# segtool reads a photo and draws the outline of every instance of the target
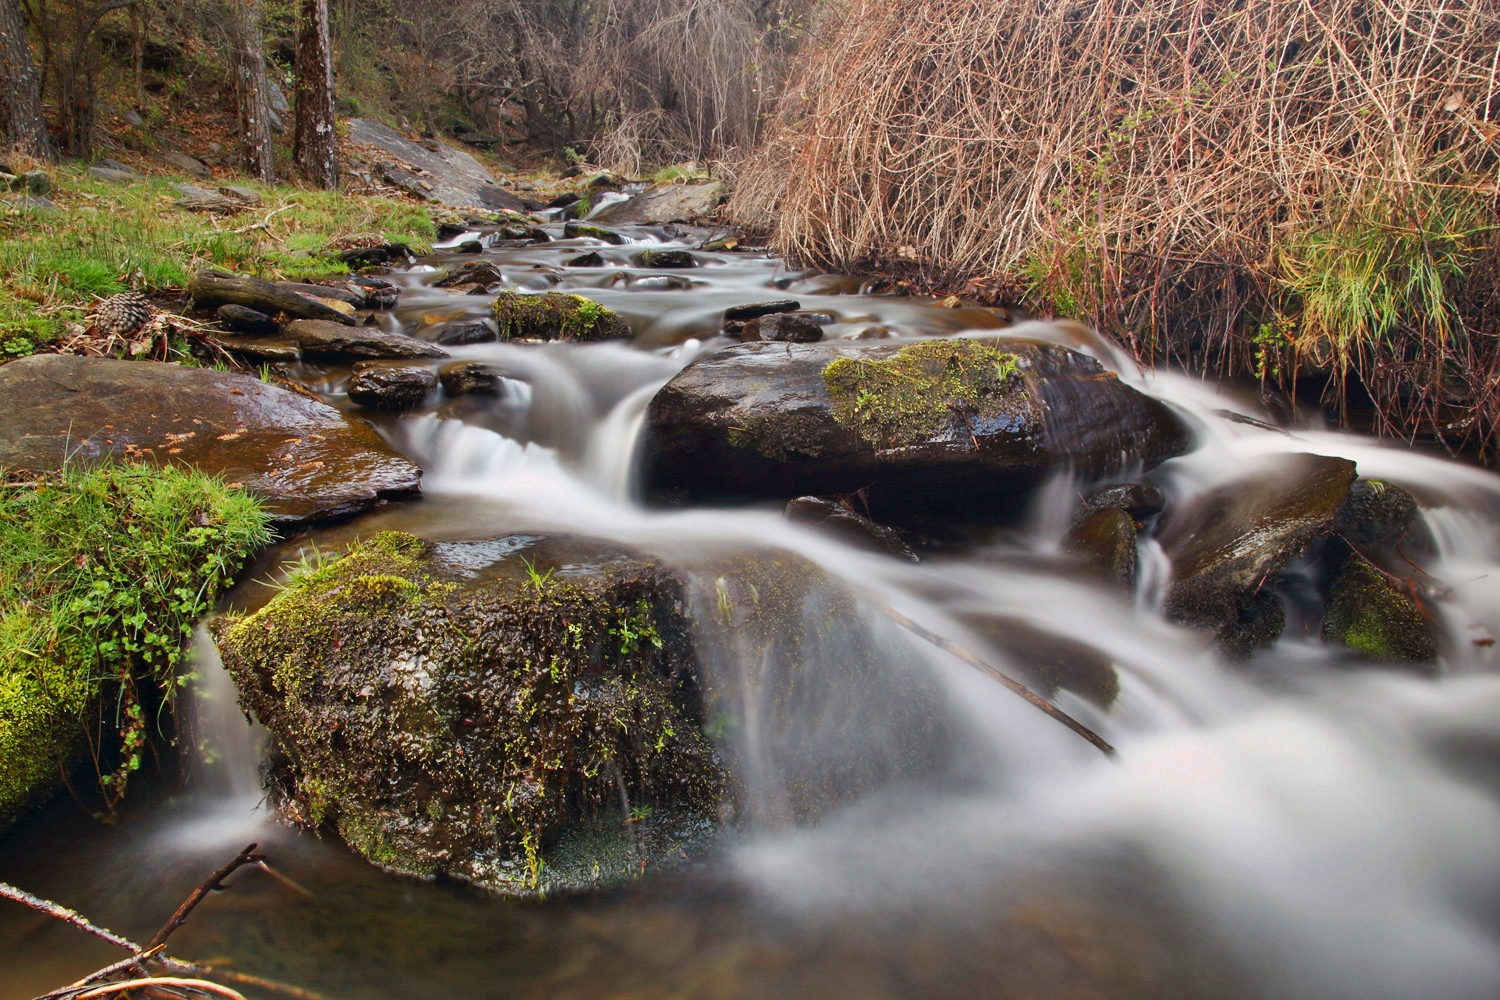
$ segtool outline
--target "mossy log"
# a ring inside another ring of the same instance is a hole
[[[332,306],[256,277],[236,274],[214,268],[197,271],[189,281],[187,289],[189,296],[198,307],[211,308],[226,304],[240,305],[268,314],[284,313],[295,318],[325,320],[352,326],[356,324],[356,318]]]

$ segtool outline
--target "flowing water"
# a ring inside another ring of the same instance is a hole
[[[192,738],[200,762],[186,788],[141,786],[118,825],[102,826],[65,801],[24,826],[0,850],[0,875],[142,940],[206,873],[253,840],[292,884],[244,869],[173,937],[173,953],[300,985],[330,998],[886,996],[1324,998],[1483,998],[1500,996],[1500,690],[1492,638],[1500,634],[1500,480],[1481,470],[1352,435],[1312,429],[1281,432],[1224,418],[1223,410],[1262,416],[1228,389],[1176,375],[1143,376],[1106,343],[1073,326],[1029,323],[1014,332],[1084,350],[1180,411],[1198,434],[1196,450],[1145,474],[1178,505],[1276,456],[1309,451],[1355,459],[1361,474],[1406,486],[1418,497],[1440,553],[1428,570],[1446,585],[1442,676],[1432,680],[1367,667],[1316,640],[1290,635],[1246,665],[1225,664],[1202,635],[1164,623],[1159,608],[1169,569],[1154,540],[1142,540],[1140,582],[1133,602],[1078,576],[1058,552],[1076,484],[1062,478],[1040,491],[1024,524],[963,534],[927,552],[919,565],[857,551],[783,520],[775,509],[656,510],[639,503],[631,474],[645,409],[654,391],[701,353],[727,346],[716,334],[725,307],[785,296],[833,316],[827,337],[991,334],[1011,316],[872,291],[857,279],[792,271],[762,253],[702,253],[694,271],[652,273],[629,265],[634,248],[564,241],[488,254],[515,288],[577,290],[624,314],[638,335],[630,345],[469,345],[452,354],[492,362],[511,376],[499,401],[464,400],[380,425],[389,441],[423,465],[425,497],[298,542],[283,555],[395,526],[441,541],[566,533],[623,542],[680,567],[747,546],[800,552],[858,597],[885,668],[858,689],[839,688],[841,647],[809,648],[803,669],[830,679],[820,713],[776,706],[731,645],[705,657],[705,668],[736,692],[737,724],[725,737],[747,789],[745,818],[702,860],[589,896],[518,903],[462,886],[383,874],[331,842],[278,825],[259,806],[255,733],[239,715],[206,634],[195,648],[200,676]],[[1107,713],[1063,692],[1058,702],[1119,748],[1111,760],[963,663],[893,627],[876,609],[882,604],[1005,665],[1006,656],[964,625],[977,613],[1011,617],[1095,648],[1119,669],[1121,696]],[[933,773],[827,806],[817,822],[790,823],[780,805],[805,756],[880,755],[904,733],[875,726],[852,737],[819,729],[831,705],[863,719],[913,676],[940,693],[941,766]],[[0,910],[0,1000],[35,996],[119,956],[67,926],[9,907]],[[486,315],[490,299],[434,290],[444,251],[404,276],[401,305],[382,322],[418,335],[442,321]],[[341,407],[348,370],[304,368],[302,380]],[[628,229],[634,239],[692,248],[706,233]],[[606,257],[604,268],[559,267],[586,248]]]

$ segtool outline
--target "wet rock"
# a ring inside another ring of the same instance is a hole
[[[726,309],[724,316],[726,322],[751,320],[776,313],[791,312],[801,308],[800,302],[788,299],[756,303],[733,307]]]
[[[1111,508],[1125,511],[1137,525],[1162,512],[1166,504],[1165,497],[1161,490],[1153,485],[1141,483],[1131,483],[1107,487],[1091,496],[1075,520],[1080,524],[1099,511]]]
[[[377,277],[367,276],[358,276],[349,280],[344,287],[361,300],[357,304],[358,308],[381,309],[391,309],[399,302],[400,287],[389,281]]]
[[[470,231],[471,227],[464,223],[444,221],[438,224],[436,230],[437,237],[441,241],[446,241]]]
[[[614,312],[583,296],[553,292],[526,294],[515,292],[502,292],[496,299],[494,310],[500,340],[529,339],[572,341],[594,341],[607,339],[628,338],[631,334],[628,324]]]
[[[628,286],[633,290],[642,291],[686,290],[695,287],[696,283],[689,279],[676,275],[655,275],[633,279]]]
[[[1332,532],[1355,475],[1355,464],[1345,459],[1303,454],[1277,456],[1216,489],[1187,507],[1167,512],[1156,536],[1172,564],[1172,581],[1166,594],[1165,611],[1172,620],[1213,631],[1223,647],[1234,655],[1247,655],[1254,647],[1276,640],[1285,624],[1285,609],[1272,591],[1277,574],[1289,560]]]
[[[471,206],[494,210],[522,210],[524,206],[514,195],[495,184],[489,172],[468,153],[439,143],[434,151],[411,141],[382,123],[366,118],[353,118],[348,123],[348,135],[344,145],[347,152],[377,163],[376,171],[390,182],[419,198],[457,207]]]
[[[686,269],[698,267],[698,262],[691,252],[684,250],[652,250],[648,249],[640,252],[632,257],[632,262],[638,267],[660,269]]]
[[[589,251],[589,252],[579,255],[568,262],[565,266],[569,267],[590,268],[604,267],[606,262],[603,257],[596,251]]]
[[[333,360],[431,358],[448,358],[447,352],[432,344],[412,337],[383,331],[375,327],[348,327],[334,323],[316,320],[296,320],[286,327],[285,338],[296,344],[304,357]]]
[[[496,265],[487,261],[473,261],[465,264],[447,273],[434,283],[434,287],[443,288],[455,288],[468,285],[488,286],[504,280],[504,275]]]
[[[500,395],[502,388],[502,373],[492,366],[479,361],[462,361],[448,364],[441,368],[438,377],[445,392],[450,396],[475,395]]]
[[[6,434],[0,436],[0,466],[38,470],[57,468],[66,454],[75,462],[101,458],[186,463],[223,477],[266,499],[272,512],[283,522],[341,517],[367,509],[386,497],[410,495],[419,491],[419,469],[387,448],[367,425],[348,421],[333,407],[247,375],[159,363],[49,355],[28,357],[0,367],[0,411],[5,413]]]
[[[999,650],[1024,672],[1024,679],[1035,692],[1050,700],[1061,688],[1078,695],[1105,709],[1109,708],[1118,697],[1120,690],[1118,671],[1110,658],[1086,643],[1038,627],[1019,617],[985,614],[962,615],[962,621]]]
[[[215,632],[244,706],[272,733],[271,797],[284,816],[306,827],[334,829],[352,848],[382,868],[419,876],[447,875],[519,895],[540,890],[554,850],[568,834],[631,835],[625,821],[645,817],[640,829],[674,816],[702,827],[712,818],[725,783],[718,756],[702,730],[702,699],[680,582],[630,551],[603,542],[514,536],[478,542],[430,544],[408,535],[385,532],[354,546],[338,562],[288,587],[253,615],[220,619]],[[633,872],[657,857],[634,858]]]
[[[805,496],[789,501],[782,514],[787,520],[812,526],[857,547],[890,554],[909,562],[920,562],[919,558],[896,530],[876,523],[836,501],[819,497]]]
[[[469,240],[458,245],[455,249],[454,253],[465,254],[482,254],[485,248],[483,243],[478,240]]]
[[[570,221],[565,224],[564,231],[565,238],[572,239],[585,238],[599,240],[612,245],[625,245],[629,243],[629,239],[613,231],[600,226],[576,221]]]
[[[1425,615],[1413,592],[1356,553],[1347,558],[1333,580],[1324,610],[1323,636],[1326,640],[1343,643],[1363,655],[1381,661],[1406,663],[1430,668],[1437,658],[1439,650],[1435,628]]]
[[[613,224],[660,224],[678,222],[690,224],[711,219],[729,192],[725,184],[716,181],[696,184],[668,184],[654,186],[627,200],[601,209],[594,217],[598,221]]]
[[[235,335],[218,338],[218,344],[241,360],[252,364],[273,363],[291,363],[300,360],[301,353],[296,343],[277,336]]]
[[[393,263],[403,263],[412,257],[410,250],[405,244],[388,244],[383,246],[354,248],[337,252],[337,259],[354,269],[379,266]]]
[[[647,410],[644,479],[653,495],[703,501],[850,494],[867,487],[872,518],[897,524],[921,511],[983,519],[1009,518],[1050,471],[1069,466],[1085,476],[1103,477],[1130,463],[1150,464],[1187,450],[1188,431],[1167,407],[1121,383],[1094,360],[1063,348],[1024,341],[931,340],[904,348],[880,344],[738,344],[698,359],[659,391]]]
[[[230,303],[220,306],[215,313],[218,320],[228,329],[251,336],[265,336],[274,335],[280,332],[280,328],[273,318],[262,312],[243,306]]]
[[[1137,529],[1134,521],[1127,511],[1113,507],[1102,507],[1092,511],[1070,534],[1065,543],[1067,549],[1082,559],[1086,566],[1104,581],[1115,584],[1128,592],[1134,590],[1137,549]]]
[[[1399,486],[1375,480],[1359,480],[1353,484],[1336,521],[1335,530],[1341,540],[1386,572],[1406,578],[1414,572],[1413,563],[1425,566],[1437,557],[1435,542],[1412,493]]]
[[[438,384],[438,377],[429,367],[410,365],[394,365],[376,362],[362,362],[355,365],[347,390],[350,400],[358,405],[390,411],[405,411],[421,405]]]
[[[823,336],[821,326],[808,317],[797,313],[778,313],[761,317],[756,321],[759,338],[764,341],[790,342],[802,344],[819,342]]]
[[[448,322],[438,327],[431,335],[432,342],[444,345],[457,345],[495,342],[499,337],[492,322],[484,320],[465,321]]]

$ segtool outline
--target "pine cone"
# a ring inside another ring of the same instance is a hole
[[[94,311],[93,320],[94,331],[99,335],[127,337],[140,331],[152,318],[153,310],[148,300],[141,294],[134,292],[126,292],[109,297],[98,304]]]

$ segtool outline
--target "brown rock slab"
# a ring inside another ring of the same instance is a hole
[[[288,325],[285,332],[286,339],[297,344],[303,356],[308,357],[335,360],[368,359],[445,358],[450,355],[431,343],[401,334],[387,332],[375,327],[351,327],[320,320],[297,320]]]

